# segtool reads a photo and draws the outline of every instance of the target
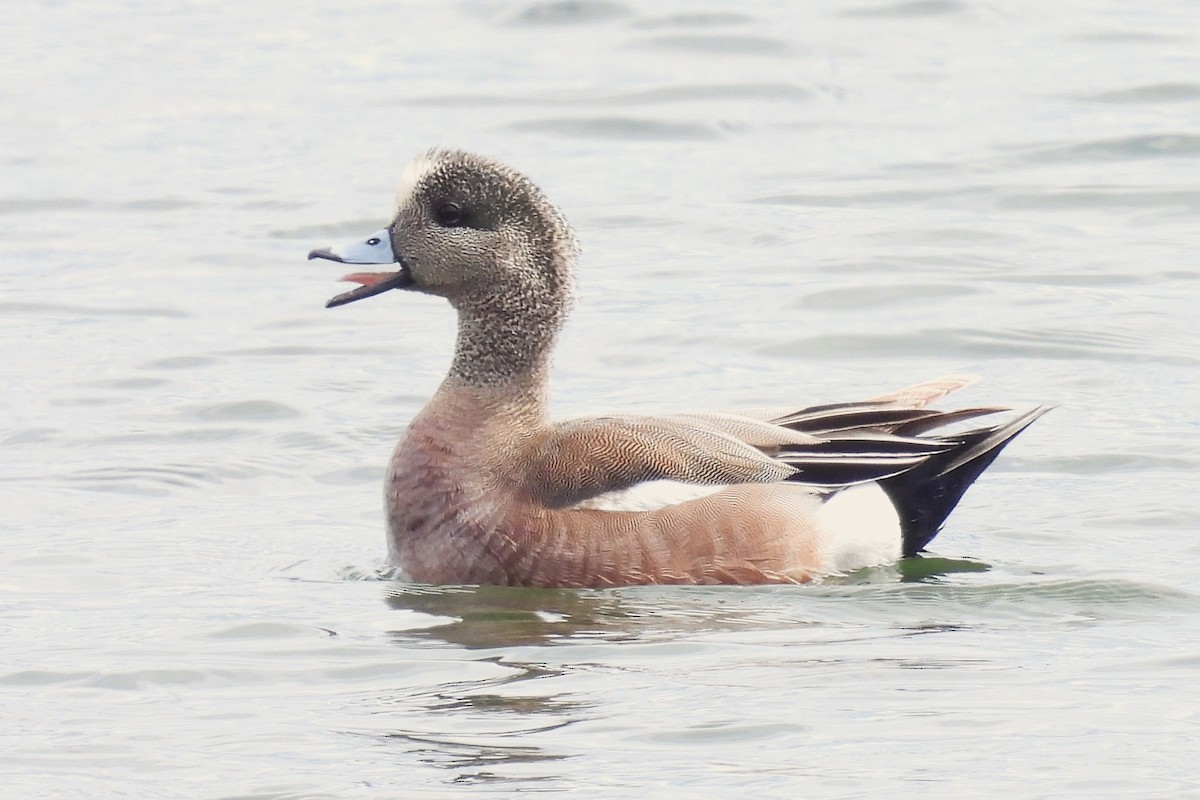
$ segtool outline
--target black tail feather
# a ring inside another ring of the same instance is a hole
[[[939,439],[953,445],[950,449],[933,455],[918,466],[880,481],[881,486],[891,499],[900,514],[904,556],[911,556],[923,549],[936,535],[967,489],[994,460],[1008,443],[1035,420],[1051,409],[1047,405],[1033,409],[1003,425],[973,430]],[[914,433],[911,428],[903,433]]]

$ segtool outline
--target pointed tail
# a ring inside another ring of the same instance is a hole
[[[1051,406],[1039,406],[1005,424],[945,437],[943,441],[955,443],[950,449],[932,456],[916,468],[878,481],[897,509],[900,516],[903,539],[903,556],[911,556],[923,549],[936,535],[967,489],[994,460],[1008,443],[1039,417],[1051,410]],[[918,432],[901,429],[897,433],[912,435]]]

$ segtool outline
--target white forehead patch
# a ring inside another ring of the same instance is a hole
[[[421,155],[407,165],[402,173],[396,194],[395,209],[398,210],[408,204],[414,196],[417,187],[424,178],[437,167],[437,163],[428,155]]]

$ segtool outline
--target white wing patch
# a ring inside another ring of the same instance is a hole
[[[576,509],[588,509],[608,511],[651,511],[714,494],[727,488],[727,485],[701,485],[669,480],[657,480],[643,482],[622,490],[609,492],[591,497],[573,506]]]

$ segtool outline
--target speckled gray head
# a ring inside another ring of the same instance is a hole
[[[572,295],[572,268],[578,245],[562,214],[529,179],[500,162],[462,151],[433,150],[416,159],[406,167],[398,188],[394,215],[388,226],[363,240],[310,252],[309,259],[320,258],[351,264],[399,264],[396,272],[357,272],[343,278],[362,285],[329,301],[327,307],[339,306],[396,288],[410,289],[448,298],[460,310],[488,303],[514,309],[564,312]]]

